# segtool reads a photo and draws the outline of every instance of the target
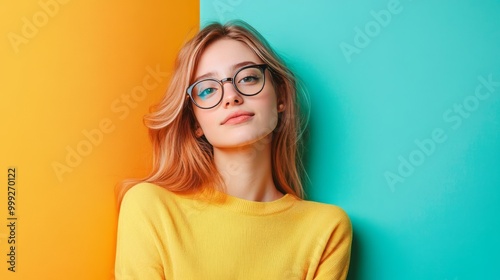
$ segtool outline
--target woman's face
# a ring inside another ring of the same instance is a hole
[[[278,111],[277,96],[273,87],[269,71],[265,69],[265,83],[261,92],[253,96],[247,96],[240,94],[229,81],[223,84],[223,97],[221,102],[212,109],[202,109],[192,104],[195,116],[200,128],[196,131],[198,136],[204,134],[208,141],[216,148],[230,148],[239,147],[251,144],[268,136],[276,128],[278,117]],[[201,55],[195,73],[195,81],[208,78],[219,80],[229,77],[233,78],[236,72],[243,67],[250,65],[263,63],[255,53],[244,43],[231,39],[219,39],[208,46]]]

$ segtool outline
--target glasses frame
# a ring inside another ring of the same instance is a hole
[[[240,94],[244,96],[254,96],[260,93],[264,89],[266,80],[265,70],[269,67],[267,64],[252,64],[238,69],[233,76],[234,77],[229,77],[219,80],[212,78],[203,79],[195,82],[188,87],[186,91],[190,98],[193,103],[198,107],[202,109],[210,109],[215,107],[219,105],[223,99],[224,95],[224,83],[231,82],[235,90]],[[215,105],[208,107],[203,107],[196,103],[192,95],[192,92],[195,86],[204,81],[213,81],[218,83],[221,87],[221,96],[219,101]],[[257,92],[253,94],[246,94],[240,91],[236,85],[235,80],[236,76],[242,71],[249,68],[256,68],[260,69],[263,75],[263,81],[262,88]]]

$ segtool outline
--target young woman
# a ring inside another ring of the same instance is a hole
[[[121,204],[118,227],[115,274],[118,279],[345,279],[348,271],[352,233],[349,218],[339,207],[304,200],[300,174],[299,140],[300,127],[295,77],[259,34],[252,28],[243,22],[233,22],[225,25],[213,24],[205,27],[180,50],[169,87],[162,101],[145,119],[153,145],[153,170],[147,178],[127,189]]]

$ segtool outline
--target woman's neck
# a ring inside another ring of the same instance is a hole
[[[248,200],[265,202],[275,200],[283,196],[275,187],[272,176],[271,151],[271,143],[270,139],[271,135],[251,145],[237,148],[214,148],[214,158],[215,164],[223,179],[226,187],[226,194]]]

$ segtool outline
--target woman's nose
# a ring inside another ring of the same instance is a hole
[[[224,91],[223,106],[226,107],[232,106],[239,105],[243,104],[243,98],[241,94],[236,90],[233,84],[229,81],[224,81],[223,83]]]

